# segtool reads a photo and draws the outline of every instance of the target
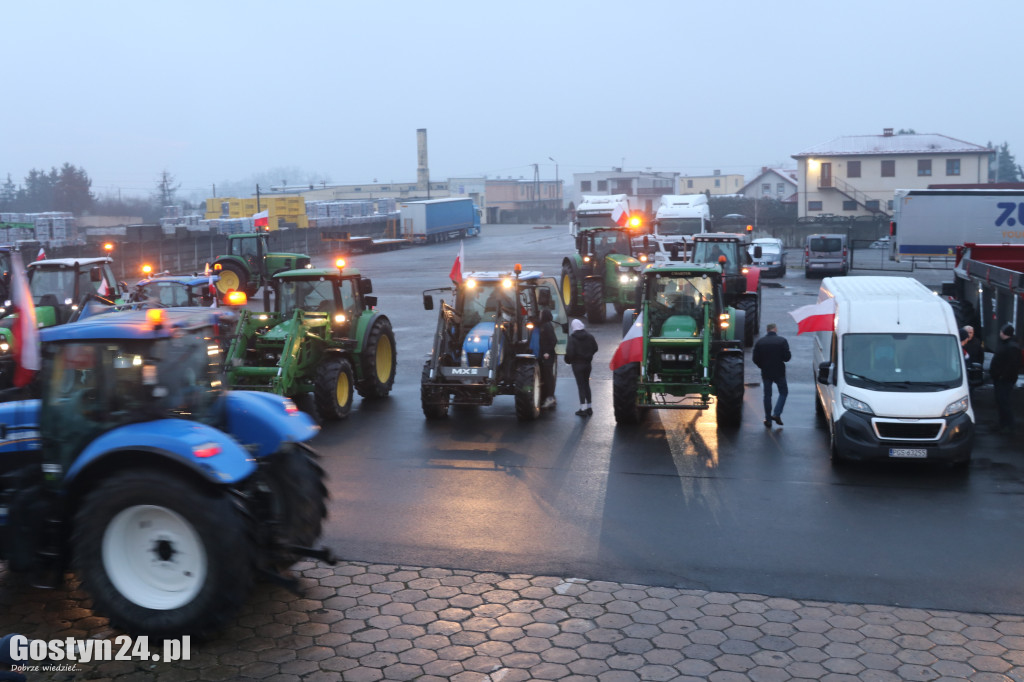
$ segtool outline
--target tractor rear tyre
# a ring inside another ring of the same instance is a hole
[[[540,415],[541,395],[540,371],[536,360],[520,363],[516,370],[515,395],[515,409],[517,418],[522,421],[529,421],[534,420]]]
[[[270,457],[266,481],[273,493],[272,499],[276,536],[279,543],[276,556],[271,560],[274,568],[284,570],[302,558],[286,548],[290,546],[313,547],[321,535],[323,522],[327,515],[328,492],[324,482],[326,474],[318,462],[319,456],[313,449],[302,443],[289,445]]]
[[[591,279],[584,282],[584,302],[586,310],[586,314],[589,322],[595,324],[604,322],[606,318],[606,303],[604,297],[604,283],[598,279]]]
[[[567,265],[563,265],[561,279],[561,290],[562,296],[568,315],[573,316],[579,316],[584,313],[584,308],[579,300],[578,287],[578,281],[576,275],[571,266]]]
[[[325,421],[336,421],[347,417],[352,407],[354,378],[352,369],[349,361],[343,358],[335,357],[326,360],[319,365],[314,381],[314,395],[317,411]]]
[[[446,418],[449,410],[450,398],[447,391],[426,385],[429,379],[429,364],[425,364],[422,375],[421,384],[421,400],[422,410],[426,419],[431,420],[438,420]]]
[[[721,428],[737,428],[741,424],[744,393],[744,376],[743,357],[738,353],[727,353],[719,356],[716,362],[714,378],[714,386],[717,399],[717,425]]]
[[[633,362],[620,367],[613,372],[613,402],[614,414],[617,424],[624,425],[632,425],[639,424],[645,418],[648,408],[637,406],[637,401],[640,373],[640,363]]]
[[[744,312],[743,342],[744,346],[749,347],[753,345],[755,338],[759,332],[759,326],[758,303],[756,299],[752,298],[743,298],[735,303],[736,308]]]
[[[176,638],[184,635],[205,636],[225,626],[234,616],[249,594],[253,578],[254,548],[245,518],[223,488],[216,488],[152,470],[141,469],[113,474],[96,485],[76,512],[71,540],[73,548],[74,568],[94,602],[95,611],[109,617],[111,625],[134,634],[158,638]]]
[[[223,298],[229,291],[240,291],[248,293],[249,289],[249,276],[245,269],[240,265],[233,261],[226,261],[221,264],[222,268],[219,272],[219,277],[215,285],[218,292]]]
[[[385,318],[380,318],[373,324],[361,355],[363,380],[357,385],[358,394],[365,399],[386,398],[393,387],[397,365],[395,339],[390,321]]]

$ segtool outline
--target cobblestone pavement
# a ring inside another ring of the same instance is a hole
[[[822,602],[540,576],[344,562],[332,567],[314,563],[298,564],[302,596],[279,586],[261,585],[233,624],[215,640],[192,646],[191,660],[172,663],[114,662],[78,664],[73,672],[29,673],[30,680],[96,680],[184,682],[188,680],[349,681],[453,679],[460,682],[685,680],[738,681],[820,680],[859,682],[968,679],[973,681],[1024,680],[1024,617]],[[28,587],[16,576],[0,571],[0,633],[18,632],[32,638],[109,638],[118,635],[89,610],[87,600],[71,577],[63,590],[45,591]]]

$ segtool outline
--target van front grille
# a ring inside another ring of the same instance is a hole
[[[943,422],[894,422],[876,421],[875,426],[880,438],[895,440],[938,440],[943,426]]]

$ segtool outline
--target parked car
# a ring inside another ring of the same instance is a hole
[[[786,252],[782,240],[775,238],[761,238],[753,240],[748,248],[754,264],[760,267],[766,276],[774,276],[781,277],[786,275]],[[755,257],[754,253],[757,246],[761,246],[761,257]]]
[[[890,236],[884,236],[879,239],[873,242],[869,246],[869,248],[874,249],[888,249],[890,244]]]

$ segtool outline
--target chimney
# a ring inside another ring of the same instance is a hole
[[[883,136],[888,137],[890,137],[894,135],[894,129],[892,128],[884,128],[883,131]]]
[[[421,191],[428,191],[429,187],[429,173],[427,149],[427,132],[425,128],[417,129],[417,189]]]

